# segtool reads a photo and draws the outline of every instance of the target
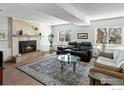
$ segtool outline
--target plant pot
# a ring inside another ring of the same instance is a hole
[[[52,54],[53,52],[53,46],[49,46],[49,53]]]

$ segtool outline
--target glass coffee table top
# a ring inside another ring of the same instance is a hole
[[[58,59],[60,62],[61,66],[61,70],[63,70],[63,68],[65,65],[65,63],[69,63],[67,64],[72,63],[73,63],[73,71],[75,71],[75,67],[77,62],[79,62],[80,58],[80,57],[69,54],[65,54],[67,55],[60,55],[59,54]]]
[[[80,60],[80,57],[72,55],[59,55],[58,58],[60,61],[69,62],[76,62]]]

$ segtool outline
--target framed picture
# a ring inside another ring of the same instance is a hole
[[[71,41],[71,30],[59,30],[59,41],[63,42],[67,42]]]
[[[0,31],[0,40],[8,40],[8,32],[6,31]]]
[[[88,33],[77,33],[77,38],[80,39],[88,39]]]

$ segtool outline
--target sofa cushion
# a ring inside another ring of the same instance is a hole
[[[92,42],[82,42],[81,45],[84,46],[92,46],[91,43]]]
[[[91,48],[88,46],[82,46],[81,45],[80,50],[85,51],[89,50]]]
[[[75,48],[75,45],[70,45],[67,47],[71,49]]]
[[[76,42],[69,42],[68,45],[76,45],[78,43]]]
[[[68,43],[69,47],[74,48],[76,48],[77,44],[77,42],[70,42]]]
[[[118,68],[116,62],[112,59],[111,59],[104,57],[98,57],[97,61],[95,63],[94,61],[94,66],[97,67],[108,69],[115,71],[120,71],[121,69],[119,66]]]
[[[76,48],[80,49],[81,45],[80,41],[79,43],[78,41]]]

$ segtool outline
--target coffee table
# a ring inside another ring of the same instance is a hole
[[[69,63],[68,64],[72,63],[73,65],[73,71],[75,71],[76,63],[78,63],[80,59],[80,57],[69,54],[64,54],[66,55],[58,55],[58,59],[60,62],[61,66],[61,70],[63,70],[63,68],[65,65],[65,63]]]

